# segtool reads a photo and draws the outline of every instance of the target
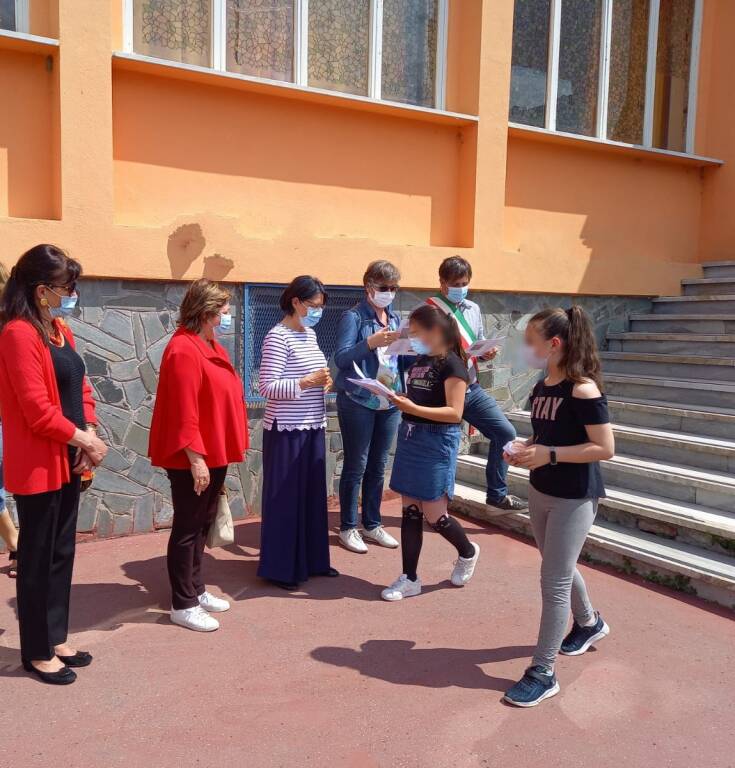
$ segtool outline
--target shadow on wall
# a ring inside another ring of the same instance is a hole
[[[290,231],[311,233],[317,237],[359,237],[403,244],[457,246],[472,238],[471,232],[459,232],[470,225],[459,209],[464,154],[474,152],[474,141],[464,142],[456,127],[388,116],[117,71],[114,75],[114,148],[117,214],[121,219],[160,225],[189,210],[210,211],[237,217],[247,235],[270,237]]]
[[[168,239],[167,246],[167,254],[171,270],[171,274],[174,279],[183,279],[193,264],[204,252],[206,245],[206,239],[200,225],[195,223],[180,226],[172,232]],[[205,256],[202,276],[215,281],[224,280],[234,267],[234,261],[216,253],[210,256]]]

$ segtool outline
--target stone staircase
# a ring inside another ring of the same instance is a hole
[[[735,261],[704,264],[704,279],[682,280],[683,296],[654,299],[651,314],[631,316],[628,333],[608,333],[608,351],[601,353],[616,440],[616,457],[602,464],[609,495],[603,502],[584,551],[587,557],[735,609]],[[529,535],[528,514],[493,515],[484,504],[484,444],[475,443],[470,454],[460,458],[457,475],[456,508],[468,514]],[[528,483],[527,471],[510,468],[509,483],[512,492],[525,497]],[[515,411],[508,415],[522,437],[531,433],[529,412]]]

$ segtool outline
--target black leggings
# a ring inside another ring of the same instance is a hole
[[[20,632],[21,655],[24,660],[51,660],[55,655],[54,647],[66,643],[68,630],[70,593],[75,551],[76,528],[80,487],[80,476],[73,475],[71,480],[56,491],[27,495],[15,495],[20,528],[18,546],[17,601]]]

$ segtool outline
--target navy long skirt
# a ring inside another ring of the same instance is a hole
[[[330,568],[327,503],[325,429],[313,429],[278,431],[275,423],[271,430],[263,430],[263,483],[260,561],[258,577],[289,583],[303,582],[313,575],[322,574]]]

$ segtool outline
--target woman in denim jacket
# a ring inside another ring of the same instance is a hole
[[[386,347],[399,337],[400,316],[391,308],[401,275],[393,264],[383,260],[370,263],[363,278],[366,295],[364,299],[342,315],[338,328],[334,362],[338,370],[335,380],[338,414],[343,443],[344,460],[339,489],[341,516],[339,540],[349,551],[367,553],[366,539],[379,545],[396,549],[398,542],[383,528],[380,510],[387,458],[400,421],[400,413],[390,402],[350,383],[347,379],[355,377],[354,365],[358,366],[366,377],[378,379],[396,392],[403,391],[403,359],[386,353]],[[363,534],[358,531],[358,499],[361,494]]]

